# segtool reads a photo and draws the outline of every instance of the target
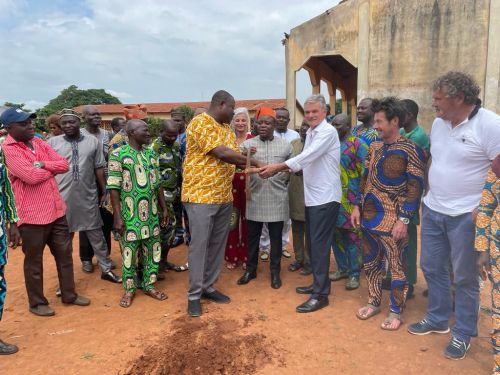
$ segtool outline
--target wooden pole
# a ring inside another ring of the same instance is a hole
[[[251,200],[251,195],[250,178],[250,174],[249,172],[251,164],[250,163],[250,148],[247,149],[246,159],[245,178],[245,185],[246,201]]]

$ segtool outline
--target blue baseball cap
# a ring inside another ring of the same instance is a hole
[[[0,116],[0,123],[1,123],[6,127],[10,125],[11,123],[22,122],[26,121],[29,118],[35,118],[37,117],[35,113],[31,113],[23,111],[22,109],[11,107],[4,111]]]

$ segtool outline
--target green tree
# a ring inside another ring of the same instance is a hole
[[[153,140],[159,136],[162,119],[155,117],[148,117],[147,121],[149,128],[151,139]]]
[[[76,85],[72,85],[67,88],[62,90],[60,94],[55,98],[49,101],[49,103],[44,107],[37,110],[38,124],[40,126],[44,126],[46,118],[51,114],[56,113],[65,108],[73,108],[81,105],[94,104],[92,105],[105,104],[121,104],[120,100],[114,96],[108,93],[103,89],[89,89],[85,90],[79,89]]]
[[[24,108],[25,104],[26,103],[21,103],[5,102],[3,105],[7,107],[12,107],[21,109],[26,112],[31,112],[31,110],[26,108]]]

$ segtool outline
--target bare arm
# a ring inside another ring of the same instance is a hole
[[[164,197],[164,191],[162,187],[159,187],[157,194],[159,205],[161,209],[161,214],[162,212],[160,223],[162,227],[163,227],[167,226],[169,221],[168,212]]]
[[[246,157],[240,153],[236,152],[228,147],[220,145],[216,147],[209,152],[209,154],[227,163],[233,164],[244,168],[246,164]],[[266,164],[257,160],[250,158],[250,164],[255,167],[262,167]]]
[[[112,189],[111,191],[110,189],[111,202],[113,210],[114,220],[113,226],[113,230],[117,232],[121,235],[123,235],[124,231],[124,224],[121,215],[121,210],[120,193],[118,190]]]
[[[429,180],[428,175],[429,177],[429,171],[431,166],[432,160],[432,156],[429,156],[429,158],[426,165],[424,173],[424,196],[428,193],[430,189],[429,184]]]

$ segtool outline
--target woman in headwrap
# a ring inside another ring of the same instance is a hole
[[[226,267],[229,269],[234,269],[241,263],[245,270],[248,254],[247,244],[248,236],[245,214],[246,204],[245,181],[245,174],[243,170],[237,168],[232,182],[233,202],[233,211],[231,216],[230,229],[226,246],[225,253]],[[247,139],[250,125],[250,117],[247,108],[240,107],[235,109],[233,118],[231,122],[231,126],[235,133],[238,146]]]

